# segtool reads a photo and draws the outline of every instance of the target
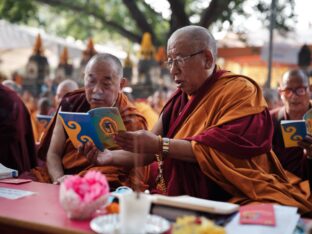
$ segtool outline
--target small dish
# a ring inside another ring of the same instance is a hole
[[[119,215],[117,214],[109,214],[111,215],[107,215],[99,216],[91,220],[90,225],[91,229],[95,232],[101,234],[120,234],[120,228]],[[170,226],[170,222],[165,219],[159,216],[155,215],[149,215],[147,219],[147,222],[145,226],[145,230],[146,234],[158,234],[163,233],[169,230]]]

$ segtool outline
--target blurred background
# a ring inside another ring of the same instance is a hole
[[[129,87],[126,91],[131,93],[137,98],[147,98],[155,93],[174,89],[168,71],[163,63],[166,59],[166,41],[171,33],[178,28],[186,25],[195,24],[208,28],[218,41],[218,64],[229,70],[249,76],[257,81],[260,85],[275,88],[282,74],[289,69],[298,66],[311,75],[312,24],[309,9],[312,9],[312,1],[302,0],[162,0],[155,1],[147,0],[29,0],[0,0],[0,72],[2,80],[12,80],[36,96],[49,89],[65,79],[74,79],[81,87],[83,67],[94,53],[107,52],[114,54],[122,60]]]

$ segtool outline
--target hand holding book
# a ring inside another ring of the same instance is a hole
[[[104,152],[100,152],[94,144],[90,142],[88,142],[84,144],[81,144],[81,146],[79,146],[78,150],[81,154],[85,155],[89,162],[94,165],[113,165],[112,159],[113,161],[112,151],[105,149]]]
[[[123,121],[117,108],[115,107],[102,107],[93,109],[85,113],[60,111],[58,115],[62,122],[64,128],[73,145],[78,149],[81,144],[85,144],[87,142],[92,142],[100,151],[104,151],[105,148],[114,148],[118,147],[113,139],[113,135],[118,131],[126,131]]]
[[[298,142],[301,141],[308,135],[312,136],[312,109],[310,109],[304,115],[302,120],[282,120],[281,123],[282,137],[283,135],[284,144],[285,148],[293,147],[297,147],[299,146]]]

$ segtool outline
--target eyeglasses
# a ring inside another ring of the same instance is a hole
[[[306,95],[307,91],[307,88],[309,87],[301,87],[294,89],[290,88],[286,88],[282,90],[279,91],[284,94],[287,97],[289,97],[292,93],[298,95],[296,96],[301,96]]]
[[[200,54],[204,52],[204,48],[203,50],[201,50],[192,54],[182,57],[179,56],[174,59],[171,59],[166,62],[165,61],[166,66],[170,69],[172,68],[174,64],[176,64],[180,67],[184,65],[186,60],[187,60],[196,55]]]

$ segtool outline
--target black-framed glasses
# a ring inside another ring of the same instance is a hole
[[[299,87],[294,89],[292,88],[279,89],[281,90],[279,91],[287,97],[289,97],[292,93],[298,96],[301,96],[306,95],[308,88],[309,87]]]
[[[199,51],[186,56],[180,57],[182,56],[178,56],[174,59],[169,59],[169,60],[165,62],[166,66],[170,69],[172,68],[174,64],[176,64],[180,67],[184,65],[186,60],[187,60],[196,55],[200,54],[204,52],[204,49],[203,49]]]

